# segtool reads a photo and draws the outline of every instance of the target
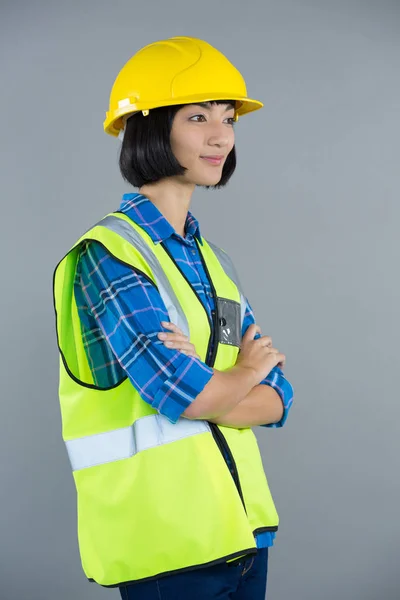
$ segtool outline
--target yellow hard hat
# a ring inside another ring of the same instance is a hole
[[[117,76],[111,91],[108,111],[103,125],[106,133],[116,137],[123,128],[128,115],[140,111],[146,116],[151,109],[164,106],[220,100],[236,100],[235,121],[240,116],[263,107],[263,103],[247,97],[246,84],[241,74],[223,54],[208,43],[200,39],[191,37],[173,37],[152,43],[142,48],[128,60]]]

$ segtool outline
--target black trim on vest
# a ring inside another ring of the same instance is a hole
[[[256,535],[260,533],[267,532],[275,532],[278,530],[278,526],[268,526],[264,527],[260,527],[253,531],[253,534]]]
[[[128,374],[118,382],[108,387],[101,387],[81,381],[71,372],[68,365],[65,357],[60,347],[57,324],[58,322],[55,297],[55,280],[57,268],[71,251],[71,248],[57,264],[53,273],[53,303],[55,315],[55,324],[57,344],[65,369],[72,380],[83,387],[100,391],[108,391],[116,388],[126,381]],[[122,264],[127,266],[141,275],[148,281],[158,290],[157,285],[149,277],[149,276],[139,269],[122,260],[117,257],[101,242],[93,238],[85,238],[72,250],[77,250],[84,242],[89,241],[97,242],[99,244],[115,259]]]
[[[251,548],[231,554],[219,559],[210,562],[197,565],[193,565],[189,567],[166,572],[149,577],[138,580],[124,581],[117,584],[106,585],[100,584],[103,587],[109,588],[113,588],[118,587],[124,585],[131,585],[136,583],[140,583],[166,577],[173,574],[177,574],[208,567],[227,562],[227,561],[236,557],[245,556],[252,556],[257,554],[257,548]],[[86,578],[91,582],[97,583],[94,579],[90,578]]]

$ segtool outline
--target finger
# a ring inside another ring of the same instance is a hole
[[[187,342],[189,339],[188,337],[182,334],[175,333],[169,332],[159,332],[158,335],[159,339],[169,341],[183,342]]]
[[[267,347],[272,347],[272,338],[269,336],[263,336],[257,340],[261,343],[262,346]]]
[[[180,341],[165,341],[164,343],[167,347],[182,350],[192,351],[193,353],[194,347],[190,342]]]
[[[180,351],[187,355],[200,360],[200,356],[197,353],[195,348],[193,344],[192,345],[192,349],[187,350],[185,349]]]
[[[245,333],[243,337],[244,338],[245,338],[253,339],[257,332],[261,334],[261,327],[254,323],[252,323],[248,328]]]
[[[279,350],[273,347],[268,347],[268,353],[271,354],[276,354],[274,355],[280,354]]]
[[[182,353],[188,356],[190,356],[194,358],[200,359],[199,355],[195,352],[188,351],[184,350],[181,350]]]
[[[170,329],[175,332],[180,334],[184,335],[183,332],[178,326],[171,322],[162,321],[161,324],[162,324],[164,328]]]

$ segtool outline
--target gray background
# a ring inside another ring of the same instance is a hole
[[[58,397],[58,362],[51,291],[53,267],[80,235],[107,212],[117,209],[122,193],[134,190],[123,183],[117,168],[119,142],[103,133],[102,125],[113,80],[127,59],[146,43],[175,35],[190,35],[203,38],[225,53],[244,75],[250,96],[264,101],[265,108],[242,118],[237,125],[238,168],[228,187],[218,192],[196,190],[191,208],[200,221],[203,235],[231,253],[260,326],[287,357],[286,375],[295,387],[295,405],[283,430],[256,429],[272,491],[280,513],[281,525],[275,546],[270,553],[269,600],[399,599],[400,595],[399,559],[400,543],[398,456],[399,450],[398,357],[400,288],[398,280],[399,162],[400,7],[398,2],[276,0],[253,2],[130,2],[126,1],[2,2],[0,15],[1,123],[0,151],[2,219],[1,368],[2,394],[0,428],[0,600],[49,600],[117,598],[119,593],[87,582],[80,566],[76,535],[75,489],[62,439]]]

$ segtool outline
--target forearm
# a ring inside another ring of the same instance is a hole
[[[281,398],[277,392],[269,385],[260,384],[253,387],[243,400],[238,403],[232,410],[216,417],[207,420],[220,425],[236,428],[248,428],[258,425],[262,425],[279,422],[283,415],[283,406]]]
[[[185,411],[182,416],[190,419],[211,420],[231,412],[238,404],[243,401],[254,387],[258,381],[257,375],[252,369],[240,367],[236,365],[224,371],[220,371],[214,368],[214,374],[203,390]]]

